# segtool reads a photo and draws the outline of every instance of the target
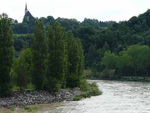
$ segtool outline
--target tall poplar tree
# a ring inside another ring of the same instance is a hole
[[[83,74],[84,66],[84,51],[82,45],[82,44],[79,38],[76,38],[76,41],[78,45],[79,55],[79,61],[78,74],[80,80]]]
[[[45,83],[46,65],[47,51],[46,36],[44,27],[42,22],[36,21],[34,33],[34,36],[32,38],[32,46],[31,46],[33,54],[33,78],[32,76],[33,80],[33,84],[34,84],[36,89],[39,90],[43,89]]]
[[[57,91],[61,88],[63,83],[64,83],[64,79],[66,71],[67,60],[66,51],[65,34],[64,34],[65,32],[63,28],[61,27],[60,23],[56,22],[54,24],[54,28],[53,28],[50,26],[48,30],[48,58],[47,75],[47,83],[46,88],[51,91]]]
[[[7,18],[6,20],[7,16],[6,14],[2,14],[0,17],[0,96],[6,96],[10,94],[11,92],[11,90],[12,86],[11,88],[10,72],[13,61],[14,53],[13,43],[12,32],[10,25],[10,22]]]
[[[72,87],[70,88],[77,87],[81,84],[80,83],[81,77],[83,73],[84,63],[84,59],[83,61],[84,57],[83,52],[82,45],[79,39],[74,38],[74,37],[71,31],[70,30],[67,34],[67,42],[68,58],[67,74],[66,78],[67,82],[67,87]]]

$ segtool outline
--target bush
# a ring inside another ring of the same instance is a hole
[[[84,79],[82,79],[80,83],[80,87],[81,91],[85,92],[90,90],[90,87],[88,82]]]
[[[97,82],[92,82],[94,83],[89,84],[91,88],[90,93],[93,97],[94,96],[101,95],[102,93],[98,88],[97,84],[95,83]]]
[[[74,97],[73,99],[74,101],[78,101],[81,100],[81,97]]]
[[[90,98],[91,96],[90,92],[86,91],[88,92],[82,92],[81,96],[85,98]]]
[[[97,87],[96,82],[90,83],[89,84],[86,80],[82,80],[80,84],[80,88],[82,92],[83,90],[83,93],[81,95],[82,97],[87,98],[88,96],[88,98],[92,96],[102,95],[101,94],[103,93],[98,89],[98,85]]]

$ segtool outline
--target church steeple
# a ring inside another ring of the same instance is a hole
[[[25,9],[25,15],[28,11],[27,6],[27,4],[26,2]]]
[[[27,2],[25,5],[25,13],[23,21],[25,18],[28,22],[31,18],[34,18],[31,14],[27,7]]]

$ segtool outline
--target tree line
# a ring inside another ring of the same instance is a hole
[[[80,87],[81,83],[85,80],[83,76],[84,62],[84,53],[80,39],[74,37],[73,33],[70,31],[66,32],[59,22],[55,22],[53,26],[49,26],[46,31],[44,27],[43,22],[39,21],[36,21],[33,35],[31,37],[31,47],[27,44],[23,48],[18,58],[14,58],[13,36],[12,31],[10,25],[10,21],[6,18],[0,18],[0,25],[1,28],[0,33],[0,64],[0,96],[5,96],[11,94],[13,86],[17,86],[21,90],[26,87],[30,84],[32,84],[36,90],[58,91],[62,88],[69,88]]]
[[[103,58],[102,59],[100,63],[105,66],[105,68],[100,75],[96,76],[100,78],[114,79],[118,79],[125,76],[132,76],[139,77],[137,76],[145,77],[149,77],[150,75],[150,47],[149,47],[145,45],[142,46],[138,45],[132,45],[127,48],[127,50],[120,51],[118,55],[110,51],[106,51]]]
[[[100,32],[99,36],[93,36],[93,41],[89,47],[87,54],[86,56],[85,54],[85,65],[87,64],[94,74],[92,76],[99,78],[100,76],[107,75],[111,75],[115,72],[116,77],[118,74],[120,78],[122,76],[149,76],[149,71],[146,71],[149,69],[149,65],[146,64],[150,61],[148,61],[148,57],[146,60],[144,54],[146,55],[150,52],[146,51],[150,44],[149,36],[150,36],[149,32],[150,30],[150,22],[148,18],[150,17],[150,10],[148,10],[144,13],[138,16],[134,16],[127,21],[122,21],[118,23],[115,23],[107,29]],[[107,56],[110,52],[111,54],[109,55],[113,58],[110,57],[107,59],[109,63],[113,62],[113,66],[116,64],[117,65],[121,65],[121,67],[113,67],[114,68],[112,69],[108,69],[108,67],[102,63],[104,59],[103,58]],[[133,55],[131,60],[127,59],[130,58],[126,54],[121,57],[120,53],[120,52],[124,51],[128,51],[128,49],[131,49],[132,45],[136,51],[132,51],[129,55],[132,53]],[[125,61],[120,60],[120,64],[116,63],[120,58],[124,60],[128,60],[129,63],[129,64],[133,64],[131,65],[122,66]],[[137,47],[135,46],[141,46],[143,49],[141,53],[139,47]],[[147,62],[144,67],[144,58]],[[114,61],[114,57],[118,59]],[[138,50],[139,49],[139,53],[136,49]],[[116,57],[116,55],[118,56],[120,57]],[[123,69],[120,68],[123,67]],[[143,54],[143,59],[142,57]]]
[[[18,47],[16,44],[20,42],[22,43],[22,46],[20,44],[20,50],[22,49],[24,44],[23,43],[27,41],[25,40],[24,35],[24,34],[29,33],[27,37],[33,33],[33,29],[35,25],[34,21],[38,20],[42,21],[46,30],[48,29],[49,24],[53,26],[55,21],[57,21],[64,27],[66,31],[71,30],[75,37],[78,37],[81,41],[83,46],[85,57],[85,68],[88,69],[95,69],[104,68],[103,66],[99,64],[99,61],[103,58],[105,51],[109,50],[117,54],[121,51],[126,49],[131,45],[139,44],[140,45],[146,45],[150,46],[150,38],[149,34],[150,28],[150,22],[149,20],[150,10],[148,10],[144,13],[138,16],[134,16],[127,21],[122,21],[118,22],[112,21],[105,22],[99,21],[95,19],[89,19],[85,18],[83,22],[80,22],[75,19],[73,19],[59,18],[55,19],[51,16],[46,17],[48,18],[43,17],[39,18],[40,19],[35,18],[30,21],[25,20],[21,23],[13,23],[11,26],[15,35],[14,34],[15,43],[14,47]],[[25,24],[27,25],[26,29],[28,29],[32,28],[31,32],[23,32],[27,30],[23,29],[22,32],[15,32],[20,30],[16,30],[18,29],[22,29],[17,25],[20,24]],[[19,52],[19,48],[15,53],[17,57]],[[28,39],[27,42],[29,42]]]
[[[131,17],[128,21],[121,21],[117,23],[118,22],[111,21],[105,22],[99,21],[95,19],[89,19],[85,18],[83,22],[80,22],[75,19],[70,19],[60,18],[54,19],[51,15],[46,18],[42,17],[38,19],[44,23],[44,28],[48,29],[48,24],[53,25],[55,20],[59,21],[63,27],[67,30],[71,30],[75,37],[77,37],[80,39],[83,46],[84,53],[85,57],[85,69],[99,72],[103,71],[106,67],[100,63],[102,59],[104,56],[105,52],[110,50],[111,52],[116,54],[117,55],[122,51],[127,50],[129,46],[134,45],[146,45],[150,46],[150,19],[149,21],[150,10],[148,10],[144,13],[139,15],[140,16],[135,16]],[[25,34],[19,34],[21,35],[15,34],[15,42],[17,42],[21,41],[22,37]],[[27,41],[26,40],[22,40],[22,46],[20,44],[21,49],[20,50],[22,49],[24,44],[23,43]],[[20,55],[18,53],[21,51],[17,51],[16,57]],[[17,28],[14,23],[11,27]],[[23,21],[23,23],[28,23],[28,21]],[[30,33],[28,36],[31,35]],[[31,26],[33,26],[32,23]],[[27,42],[29,42],[28,39]]]
[[[97,34],[97,32],[101,31],[112,25],[114,22],[115,21],[111,21],[105,22],[99,21],[95,19],[89,19],[85,18],[83,22],[81,22],[75,19],[59,18],[55,19],[51,16],[47,16],[45,19],[45,17],[37,18],[31,18],[29,21],[25,19],[24,18],[22,23],[15,22],[14,24],[14,21],[12,22],[11,27],[13,31],[14,35],[13,36],[14,39],[15,55],[17,58],[21,49],[22,51],[24,44],[24,42],[29,42],[29,46],[30,45],[29,38],[32,33],[33,35],[35,25],[35,21],[37,20],[42,21],[45,28],[47,31],[49,25],[53,26],[55,21],[58,21],[65,30],[67,31],[71,30],[74,36],[80,38],[81,41],[84,49],[85,55],[85,59],[88,57],[86,57],[88,50],[89,46],[91,42],[91,36]],[[87,66],[87,62],[85,66],[86,68]],[[13,20],[12,18],[11,20]],[[93,41],[92,42],[93,44]]]

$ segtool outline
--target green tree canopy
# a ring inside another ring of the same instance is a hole
[[[31,51],[30,48],[26,48],[28,49],[24,49],[20,54],[20,56],[18,59],[17,58],[13,68],[15,75],[15,77],[14,77],[16,85],[20,87],[20,91],[21,90],[26,87],[29,83],[31,83],[32,74],[32,70],[33,66],[32,59],[33,56]]]
[[[47,62],[48,61],[47,71],[46,78],[47,76],[46,88],[50,90],[51,91],[58,91],[62,86],[63,85],[66,72],[67,59],[66,50],[65,36],[65,32],[63,28],[61,27],[60,23],[56,22],[54,24],[54,28],[53,28],[50,26],[49,25],[48,32],[48,58]]]
[[[32,76],[33,80],[33,84],[34,84],[36,89],[40,90],[43,89],[45,82],[46,65],[47,52],[46,37],[45,30],[42,22],[36,21],[35,29],[34,32],[34,36],[32,38],[32,43],[31,43],[32,45],[31,46],[33,54],[33,78]]]
[[[2,17],[1,19],[0,17],[0,96],[5,96],[11,93],[11,86],[12,88],[10,81],[11,83],[10,76],[10,72],[13,61],[14,53],[13,43],[12,32],[10,25],[10,21],[3,16]]]
[[[112,51],[106,51],[103,58],[102,57],[102,61],[101,64],[106,66],[107,69],[115,69],[116,67],[117,56],[113,53],[110,52]]]

